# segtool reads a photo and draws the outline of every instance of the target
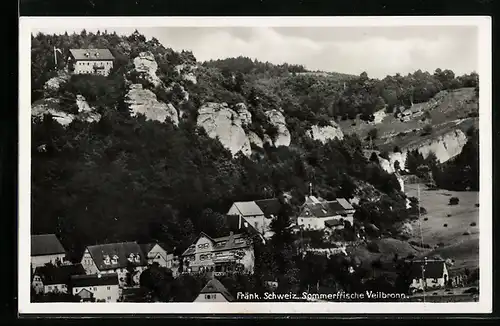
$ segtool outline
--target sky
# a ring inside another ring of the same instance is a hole
[[[408,26],[380,27],[159,27],[137,28],[139,32],[148,38],[155,37],[165,46],[178,50],[191,50],[199,61],[240,56],[244,56],[277,64],[286,62],[290,64],[301,64],[310,70],[331,71],[358,75],[364,71],[371,77],[380,78],[398,73],[405,74],[419,70],[433,72],[436,68],[451,69],[458,75],[478,70],[478,28],[474,26]],[[80,32],[82,30],[58,28],[32,30],[48,33]],[[115,31],[119,34],[131,34],[136,28],[108,28],[108,32]],[[95,30],[87,28],[89,32]]]

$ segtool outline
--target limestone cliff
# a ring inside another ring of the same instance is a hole
[[[154,85],[154,86],[158,86],[162,84],[161,80],[156,74],[157,68],[158,70],[158,65],[153,54],[150,52],[142,52],[136,57],[135,57],[133,61],[134,65],[134,70],[143,78]]]
[[[269,120],[270,124],[277,128],[277,134],[274,138],[273,145],[277,147],[280,146],[289,146],[291,142],[291,136],[290,132],[287,127],[286,123],[285,118],[281,112],[277,110],[273,109],[265,112],[266,115]]]
[[[141,84],[132,84],[125,98],[125,102],[129,105],[132,117],[142,113],[148,120],[154,120],[164,122],[168,117],[177,126],[179,122],[178,113],[172,104],[158,101],[157,97],[152,91],[143,88]]]
[[[64,126],[66,126],[76,119],[88,122],[92,122],[99,121],[101,117],[100,113],[95,112],[94,108],[90,107],[83,96],[77,94],[76,104],[78,108],[78,114],[67,113],[61,106],[61,104],[59,100],[55,98],[48,98],[39,100],[33,103],[31,109],[31,113],[32,117],[36,117],[43,118],[45,114],[50,114],[55,121]]]
[[[251,155],[251,149],[250,142],[242,126],[242,122],[238,114],[225,103],[220,103],[208,102],[201,106],[198,111],[197,125],[203,127],[211,138],[218,138],[221,143],[235,156],[239,151],[248,156]]]
[[[313,125],[308,132],[308,136],[315,140],[318,140],[325,144],[329,140],[336,139],[343,140],[344,135],[340,127],[336,123],[332,121],[329,126],[321,126]]]

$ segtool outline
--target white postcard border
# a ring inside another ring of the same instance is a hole
[[[492,30],[491,17],[485,16],[476,16],[380,17],[375,17],[20,17],[19,32],[19,131],[18,247],[18,310],[20,314],[116,314],[126,313],[155,314],[249,314],[257,313],[298,314],[389,314],[450,313],[454,314],[477,313],[490,313],[492,309],[492,142],[491,108]],[[261,303],[69,303],[30,303],[30,244],[31,126],[31,84],[30,80],[31,50],[31,29],[67,26],[71,28],[103,28],[133,27],[137,28],[154,27],[174,27],[271,26],[275,27],[328,26],[348,27],[363,26],[477,26],[479,35],[478,40],[478,71],[480,82],[479,106],[480,110],[480,224],[480,293],[478,302],[458,303]]]

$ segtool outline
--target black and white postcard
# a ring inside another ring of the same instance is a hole
[[[290,313],[486,313],[492,310],[492,239],[491,20],[486,17],[426,17],[133,17],[20,17],[19,212],[19,312],[40,314],[101,313]]]

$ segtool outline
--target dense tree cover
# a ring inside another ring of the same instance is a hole
[[[360,138],[347,134],[343,141],[333,140],[323,144],[305,136],[305,130],[313,124],[324,124],[339,114],[338,103],[369,115],[382,104],[375,94],[385,89],[380,81],[368,78],[366,74],[345,80],[331,77],[295,74],[303,69],[299,66],[263,64],[243,58],[203,64],[196,69],[197,84],[183,80],[175,69],[180,65],[196,65],[196,60],[191,52],[176,52],[163,46],[155,39],[147,40],[137,32],[129,36],[99,32],[94,34],[83,31],[76,35],[32,35],[32,75],[33,101],[42,97],[61,98],[63,109],[74,113],[76,95],[80,94],[103,115],[99,122],[90,123],[75,121],[65,128],[48,118],[34,120],[32,124],[32,201],[33,233],[57,233],[74,258],[79,259],[84,246],[103,242],[133,240],[143,241],[158,240],[182,251],[201,230],[215,236],[225,233],[223,215],[234,201],[273,197],[284,192],[291,192],[293,205],[300,204],[308,190],[306,185],[313,181],[316,194],[325,198],[352,197],[360,180],[382,192],[392,207],[400,207],[404,201],[396,177],[388,174],[376,163],[368,161],[363,154]],[[218,140],[211,139],[195,122],[197,108],[207,101],[226,102],[231,105],[242,102],[248,106],[254,121],[248,128],[262,135],[273,131],[264,114],[268,109],[282,109],[293,137],[294,146],[275,148],[267,146],[251,158],[239,156],[233,158]],[[71,49],[82,47],[109,48],[115,57],[114,69],[109,76],[71,76],[54,94],[44,90],[44,83],[62,69]],[[188,113],[179,125],[147,121],[143,117],[131,118],[124,97],[129,82],[133,79],[154,90],[160,101],[170,101]],[[158,64],[157,74],[164,85],[155,88],[133,73],[133,59],[142,51],[151,51]],[[394,219],[391,214],[365,217],[380,227]],[[53,63],[54,46],[63,51],[56,70]],[[403,85],[407,77],[395,76],[388,79]],[[182,88],[189,92],[189,101],[181,100]],[[475,78],[462,78],[472,88]],[[45,145],[46,151],[38,151],[39,145]]]
[[[261,62],[256,59],[253,60],[247,57],[239,56],[240,57],[233,58],[214,60],[207,61],[202,64],[205,66],[219,69],[224,74],[230,75],[235,74],[236,76],[244,74],[262,75],[271,77],[284,76],[293,73],[307,72],[305,66],[285,63],[280,65],[275,65],[268,62]]]

